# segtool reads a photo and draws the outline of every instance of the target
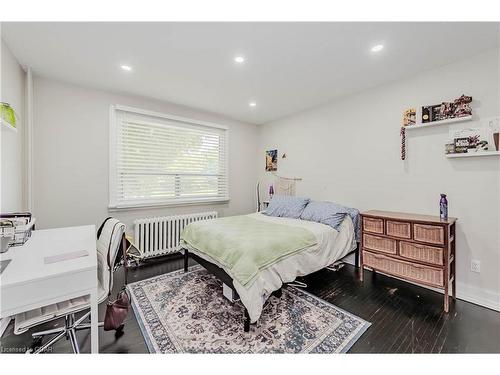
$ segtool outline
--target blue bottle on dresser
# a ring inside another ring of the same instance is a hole
[[[448,218],[448,203],[447,199],[446,194],[441,194],[440,203],[440,218],[443,220],[447,220]]]

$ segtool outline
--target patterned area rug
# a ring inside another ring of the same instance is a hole
[[[260,319],[256,325],[252,325],[249,334],[243,331],[244,310],[240,303],[231,303],[222,294],[221,282],[198,265],[186,272],[178,271],[158,276],[128,285],[131,292],[133,309],[151,353],[344,353],[351,347],[371,324],[297,288],[289,287],[283,288],[283,293],[280,299],[273,296],[269,298]]]

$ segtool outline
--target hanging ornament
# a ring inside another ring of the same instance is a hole
[[[406,158],[406,132],[404,127],[401,127],[400,133],[401,137],[401,160],[405,160]]]

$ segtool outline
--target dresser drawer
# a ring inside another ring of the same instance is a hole
[[[406,258],[432,264],[440,265],[444,265],[443,258],[443,249],[436,247],[401,241],[399,244],[399,255]]]
[[[394,276],[403,278],[411,281],[424,283],[431,286],[439,287],[443,287],[444,283],[444,277],[442,269],[426,266],[414,264],[407,262],[390,258],[390,257],[365,251],[363,253],[363,261],[365,265],[379,271],[388,273]]]
[[[373,250],[392,254],[396,254],[397,250],[397,245],[396,240],[391,239],[367,234],[363,234],[363,246],[364,248]]]
[[[421,224],[417,224],[413,224],[414,236],[414,240],[434,244],[444,244],[444,229],[442,226]]]
[[[409,222],[405,222],[386,220],[386,234],[390,236],[408,239],[411,239],[411,225]]]
[[[384,226],[383,219],[373,218],[363,217],[363,230],[367,232],[382,234],[384,233]]]

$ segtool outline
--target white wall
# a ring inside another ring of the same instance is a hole
[[[0,79],[1,83],[0,96],[0,101],[9,103],[14,109],[18,117],[17,125],[18,133],[14,132],[6,128],[2,124],[1,133],[1,185],[0,212],[10,212],[21,211],[26,208],[23,196],[24,161],[23,146],[24,120],[24,103],[25,73],[8,47],[2,39],[0,52],[1,56],[1,72]]]
[[[264,150],[278,148],[278,171],[281,175],[302,177],[303,181],[298,184],[297,194],[315,199],[335,201],[361,210],[378,209],[438,215],[439,193],[448,193],[450,216],[458,217],[457,234],[457,292],[462,298],[500,309],[500,157],[492,156],[480,158],[448,159],[443,155],[449,127],[419,129],[407,134],[408,145],[407,160],[401,162],[399,132],[403,110],[407,108],[438,103],[456,98],[462,94],[473,95],[473,113],[480,119],[492,116],[500,116],[500,64],[499,51],[491,51],[464,61],[456,63],[401,81],[378,87],[260,127],[259,170],[261,180],[269,183],[271,176],[264,171]],[[481,263],[481,274],[469,272],[471,259],[479,259]],[[284,151],[287,155],[287,159],[280,159]],[[462,126],[474,126],[478,123],[469,123]]]
[[[254,187],[258,176],[255,166],[258,130],[256,126],[234,121],[212,114],[176,105],[144,98],[122,95],[80,87],[37,77],[34,81],[34,182],[33,188],[34,214],[37,219],[39,228],[46,228],[94,223],[98,225],[108,216],[114,216],[124,221],[129,227],[136,218],[215,210],[222,216],[250,213],[254,208]],[[130,210],[108,212],[108,185],[109,109],[111,104],[119,104],[223,124],[229,126],[230,158],[229,176],[230,188],[230,202],[226,204],[213,204],[209,205]]]

